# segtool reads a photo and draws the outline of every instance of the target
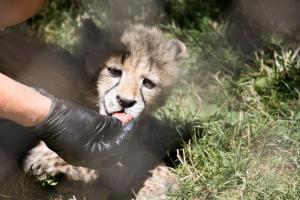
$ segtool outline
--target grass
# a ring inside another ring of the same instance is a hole
[[[191,40],[186,40],[192,55],[184,65],[186,68],[180,86],[165,107],[158,112],[159,116],[169,117],[179,123],[187,121],[194,126],[189,131],[193,136],[192,140],[185,144],[183,149],[178,151],[177,158],[181,163],[175,168],[177,173],[181,178],[181,188],[179,192],[173,195],[171,199],[300,199],[300,147],[299,100],[299,68],[300,58],[297,50],[286,47],[284,43],[274,38],[270,38],[265,48],[257,51],[250,57],[244,56],[219,41],[224,36],[212,26],[210,32],[195,33],[196,37],[190,34]],[[186,35],[186,30],[176,35]],[[218,48],[214,48],[216,44],[218,44]]]
[[[182,64],[182,77],[173,94],[165,106],[156,113],[157,117],[170,120],[178,124],[178,130],[184,129],[192,135],[192,139],[185,144],[183,148],[177,151],[177,164],[175,171],[181,179],[181,190],[171,195],[171,199],[189,199],[193,200],[204,199],[300,199],[300,113],[299,98],[300,76],[300,60],[298,49],[291,48],[283,41],[275,37],[268,38],[263,49],[258,49],[251,55],[245,55],[234,49],[226,41],[226,33],[228,22],[219,21],[218,13],[223,12],[228,1],[204,3],[202,7],[191,6],[195,1],[191,0],[177,1],[168,1],[169,6],[167,12],[170,22],[159,25],[168,35],[179,38],[187,44],[190,57]],[[55,43],[64,47],[69,48],[76,42],[75,31],[80,23],[79,17],[80,7],[68,1],[58,2],[50,0],[48,8],[21,28],[27,31],[30,35],[41,38],[50,43]],[[200,20],[193,22],[196,15]],[[179,12],[182,7],[184,12]]]

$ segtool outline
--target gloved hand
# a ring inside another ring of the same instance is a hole
[[[88,108],[63,100],[59,100],[52,96],[49,97],[52,99],[52,106],[49,114],[43,122],[35,128],[39,133],[41,139],[45,142],[48,147],[59,155],[65,160],[71,164],[83,166],[100,170],[104,167],[113,167],[121,157],[123,152],[126,151],[129,142],[134,132],[131,130],[134,123],[129,123],[123,127],[118,119],[98,114],[98,113]]]

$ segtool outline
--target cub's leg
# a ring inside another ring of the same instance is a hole
[[[38,176],[45,174],[53,177],[62,174],[66,176],[69,180],[76,181],[80,181],[86,183],[92,183],[98,179],[98,173],[94,170],[82,167],[76,167],[71,165],[66,162],[55,153],[49,149],[42,141],[37,146],[30,150],[24,162],[24,169],[25,171]],[[179,186],[179,180],[175,174],[171,172],[169,168],[162,164],[159,165],[149,172],[150,175],[145,181],[140,189],[137,194],[137,200],[159,200],[168,199],[167,193],[168,194],[177,190]]]
[[[161,164],[152,170],[150,171],[152,175],[148,178],[147,178],[142,187],[137,194],[136,199],[137,200],[166,200],[171,198],[167,196],[167,195],[178,190],[179,188],[179,180],[177,176],[167,167],[166,166]]]
[[[49,149],[42,141],[38,145],[30,150],[24,161],[23,167],[25,171],[34,175],[38,176],[46,174],[53,177],[62,174],[68,177],[68,179],[75,181],[81,181],[85,183],[92,183],[97,179],[98,175],[96,171],[88,168],[72,166],[66,162],[54,152]]]

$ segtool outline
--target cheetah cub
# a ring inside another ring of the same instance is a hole
[[[51,176],[64,175],[70,180],[103,185],[114,195],[120,196],[131,194],[133,189],[137,194],[137,199],[167,199],[166,194],[178,187],[178,179],[167,167],[161,164],[161,159],[168,148],[168,142],[178,133],[174,130],[166,129],[148,115],[163,105],[179,75],[178,64],[186,55],[186,46],[177,39],[165,39],[160,31],[156,28],[139,25],[130,25],[124,28],[109,27],[105,29],[98,29],[91,20],[86,20],[82,28],[81,41],[73,54],[61,50],[47,49],[46,57],[52,57],[51,62],[56,59],[56,63],[60,63],[60,77],[67,77],[61,82],[55,77],[51,77],[51,69],[44,69],[43,73],[50,72],[41,80],[32,80],[32,76],[25,73],[15,78],[30,85],[44,88],[59,97],[78,102],[97,110],[100,114],[112,116],[126,121],[137,120],[138,124],[136,136],[124,154],[124,158],[113,164],[110,171],[98,171],[78,166],[73,166],[69,164],[52,151],[42,142],[30,150],[24,160],[24,170],[38,176],[44,174]],[[31,62],[27,67],[27,73],[37,70]],[[48,83],[45,79],[52,80],[52,85]],[[36,60],[33,55],[26,58]],[[72,75],[68,74],[70,69],[74,71]]]

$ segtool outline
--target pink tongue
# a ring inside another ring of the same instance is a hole
[[[122,122],[123,125],[126,124],[134,118],[130,115],[124,112],[116,112],[112,114],[112,116],[118,119]]]

